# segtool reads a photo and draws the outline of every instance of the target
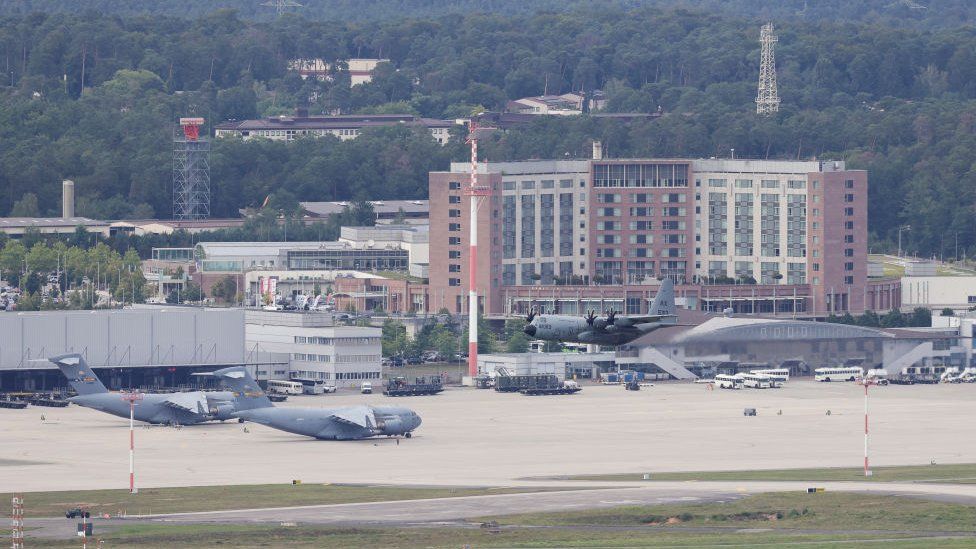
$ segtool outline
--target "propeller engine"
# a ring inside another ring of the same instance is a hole
[[[530,324],[531,324],[537,313],[536,313],[534,309],[530,309],[526,317],[526,322]]]
[[[612,309],[610,309],[607,313],[607,318],[606,322],[608,326],[613,325],[614,325],[616,318],[617,312]]]
[[[592,310],[590,310],[585,318],[588,325],[593,326],[594,322],[596,318],[595,312]]]

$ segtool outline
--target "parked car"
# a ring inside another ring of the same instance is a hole
[[[361,394],[371,394],[372,392],[372,387],[371,382],[366,381],[361,384]]]
[[[79,507],[75,507],[70,509],[66,511],[65,515],[67,519],[78,518],[90,518],[90,512]]]

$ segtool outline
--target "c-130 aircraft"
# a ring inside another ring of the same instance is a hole
[[[526,318],[528,322],[523,331],[530,337],[549,341],[570,342],[604,345],[618,345],[625,344],[645,334],[664,326],[672,326],[677,324],[677,318],[674,297],[674,282],[670,279],[664,279],[649,309],[650,315],[620,315],[612,310],[607,313],[606,318],[598,318],[592,310],[584,317],[569,315],[552,315],[538,314],[531,310]]]

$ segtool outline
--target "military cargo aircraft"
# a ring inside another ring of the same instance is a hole
[[[188,425],[217,420],[238,419],[234,414],[234,395],[227,391],[194,391],[168,394],[142,394],[136,402],[133,415],[135,420],[153,424]],[[67,399],[76,404],[128,419],[130,412],[130,406],[120,393],[109,391],[99,379],[80,354],[75,353],[52,357],[47,359],[60,369],[78,395]]]
[[[674,296],[674,285],[672,279],[664,279],[649,309],[650,315],[620,315],[612,310],[608,311],[605,318],[599,318],[592,310],[584,317],[569,315],[548,315],[529,312],[524,332],[530,337],[549,341],[572,342],[603,345],[622,345],[660,327],[676,325],[677,320]]]
[[[410,439],[412,433],[421,423],[421,419],[414,411],[400,407],[373,407],[364,405],[332,408],[289,407],[285,408],[274,407],[265,394],[244,367],[231,367],[215,371],[214,375],[221,379],[235,393],[236,417],[280,430],[324,440],[353,440],[385,435],[389,436],[402,435]]]

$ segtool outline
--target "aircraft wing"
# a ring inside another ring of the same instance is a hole
[[[619,326],[626,327],[649,323],[661,322],[663,319],[668,318],[673,315],[622,315],[616,317],[614,325]]]
[[[366,429],[372,429],[376,423],[374,414],[372,409],[367,406],[356,406],[354,407],[342,408],[332,411],[331,418],[342,423]]]
[[[209,408],[206,396],[202,391],[195,391],[193,392],[177,393],[170,395],[159,403],[174,408],[181,409],[193,413],[205,413]]]

